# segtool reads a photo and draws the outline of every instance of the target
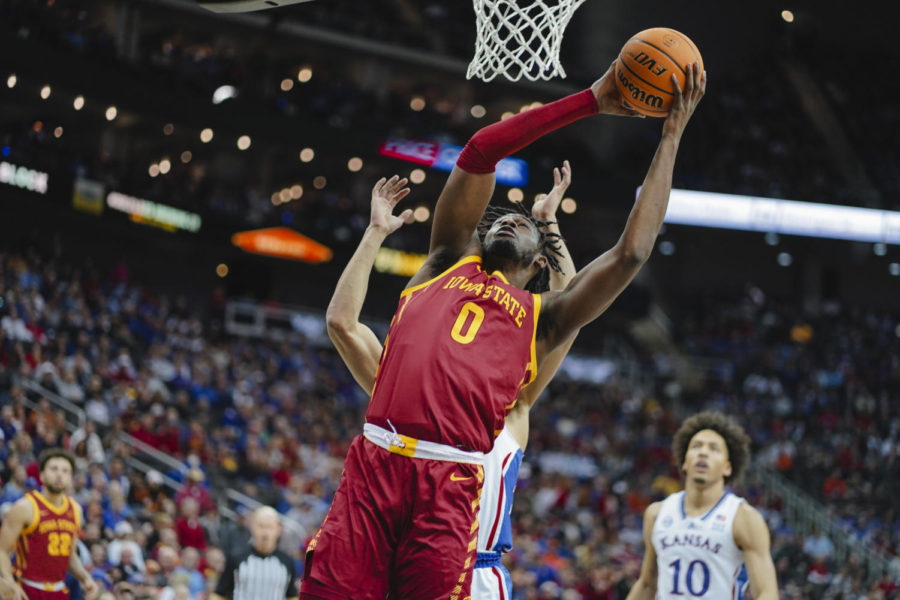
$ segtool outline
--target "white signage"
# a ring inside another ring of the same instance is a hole
[[[194,232],[198,231],[201,226],[201,217],[197,214],[147,200],[133,197],[117,192],[110,192],[107,197],[107,204],[110,208],[124,212],[148,223],[175,229],[179,229]]]
[[[49,177],[47,173],[31,169],[6,162],[0,162],[0,182],[9,185],[21,188],[44,195],[47,192]]]
[[[847,206],[674,189],[671,192],[665,223],[783,234],[890,244],[900,244],[900,212]]]

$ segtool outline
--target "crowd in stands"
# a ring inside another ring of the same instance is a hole
[[[230,337],[198,307],[132,282],[124,264],[106,276],[87,266],[75,267],[31,251],[0,254],[0,431],[3,439],[0,501],[6,506],[37,484],[35,458],[43,448],[59,445],[73,450],[79,466],[73,493],[85,508],[86,526],[80,550],[83,560],[111,593],[198,600],[213,586],[227,552],[239,546],[246,530],[227,519],[211,491],[231,487],[276,507],[292,523],[281,544],[300,563],[307,540],[325,516],[350,439],[359,432],[367,400],[333,351],[301,339],[279,342]],[[885,316],[862,315],[798,321],[787,307],[710,305],[707,320],[686,321],[682,344],[690,354],[717,358],[711,404],[742,416],[762,460],[810,490],[814,481],[850,535],[864,536],[896,557],[899,528],[886,494],[896,482],[896,413],[882,399],[897,381],[896,322]],[[648,504],[679,488],[678,471],[670,466],[670,440],[679,420],[666,397],[612,379],[601,386],[560,379],[539,400],[514,507],[515,550],[507,558],[518,598],[621,599],[638,572],[642,550],[641,513]],[[781,500],[750,477],[737,489],[767,517],[774,536],[773,552],[785,598],[896,598],[900,576],[869,585],[861,558],[835,563],[833,541],[817,532],[804,536],[783,519]],[[129,464],[137,450],[123,433],[183,461],[184,468],[144,473]],[[45,399],[21,385],[30,380],[85,410],[86,422],[66,428],[67,416]],[[831,481],[829,470],[842,467],[843,485]],[[785,441],[793,446],[790,462],[778,452]],[[805,386],[820,393],[809,398],[793,386]]]
[[[762,460],[823,502],[849,533],[895,555],[900,554],[900,516],[895,499],[900,490],[900,414],[893,399],[900,393],[900,315],[842,307],[837,302],[826,302],[817,313],[799,310],[796,306],[770,298],[757,288],[750,288],[743,298],[727,300],[695,299],[677,304],[685,312],[674,321],[680,324],[679,347],[686,353],[698,358],[710,375],[703,393],[710,403],[723,410],[745,413]]]
[[[124,263],[110,274],[31,250],[1,250],[0,264],[0,511],[37,484],[35,459],[44,447],[67,446],[79,461],[74,494],[85,508],[86,526],[79,548],[83,562],[116,598],[203,599],[221,573],[226,555],[248,537],[243,525],[226,517],[226,507],[213,492],[229,487],[276,507],[292,523],[281,544],[298,562],[330,504],[347,446],[360,429],[367,399],[332,350],[301,338],[279,342],[229,336],[205,306],[134,283]],[[799,533],[784,519],[782,500],[749,476],[737,490],[762,510],[773,532],[773,551],[784,598],[900,598],[900,520],[894,500],[900,492],[900,416],[890,400],[900,395],[900,324],[897,317],[827,305],[816,315],[752,292],[739,300],[684,302],[676,334],[679,347],[706,369],[706,385],[684,398],[691,409],[711,406],[742,416],[761,464],[781,473],[822,502],[851,538],[863,539],[892,556],[898,574],[869,584],[862,557],[835,561],[835,541],[818,532]],[[651,385],[641,390],[615,378],[600,386],[558,379],[539,402],[514,505],[515,550],[507,557],[517,600],[539,598],[623,599],[640,566],[642,509],[678,488],[678,471],[670,466],[670,440],[680,418],[669,398]],[[439,132],[460,142],[480,124],[460,117],[469,104],[410,112],[409,89],[360,86],[320,68],[301,93],[279,94],[276,85],[292,66],[257,49],[168,31],[141,36],[134,56],[119,52],[110,23],[92,12],[93,4],[0,0],[0,29],[85,55],[100,64],[130,62],[173,85],[188,86],[204,98],[223,82],[240,86],[245,100],[287,115],[327,122],[339,130],[363,124],[401,132]],[[694,189],[835,202],[853,202],[781,71],[760,63],[716,75],[716,93],[705,100],[680,159],[676,185]],[[258,179],[218,182],[226,168],[213,164],[175,165],[168,177],[147,178],[150,156],[100,156],[87,147],[26,124],[3,140],[19,156],[60,161],[82,175],[132,183],[132,193],[260,224],[282,216]],[[467,58],[456,37],[432,34],[472,7],[435,2],[411,13],[401,0],[355,3],[318,2],[284,13],[303,22]],[[850,111],[861,91],[825,81],[830,100],[853,117],[847,131],[887,202],[896,204],[898,161],[890,159],[891,110]],[[307,191],[289,210],[293,218],[314,224],[323,241],[352,241],[363,227],[369,172],[343,190]],[[136,450],[129,436],[182,462],[183,468],[143,471],[132,465]],[[77,423],[22,383],[32,381],[84,410],[86,421]],[[643,165],[657,139],[649,134],[630,153]],[[757,81],[766,94],[746,94],[747,80]],[[385,18],[427,26],[407,27],[386,26]]]

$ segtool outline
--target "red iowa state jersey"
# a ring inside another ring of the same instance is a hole
[[[32,521],[23,529],[16,546],[16,570],[19,578],[41,583],[55,582],[64,580],[68,569],[70,556],[74,551],[82,520],[81,507],[71,498],[65,495],[63,504],[59,507],[54,506],[38,491],[28,492],[25,497],[32,503],[34,514]]]
[[[509,410],[515,402],[520,388],[533,380],[536,374],[535,343],[536,325],[540,308],[540,297],[510,285],[501,273],[487,274],[481,269],[481,257],[469,256],[431,280],[404,290],[391,324],[377,372],[374,391],[366,416],[367,422],[404,435],[469,451],[489,452]]]

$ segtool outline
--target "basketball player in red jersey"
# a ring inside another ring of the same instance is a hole
[[[478,227],[493,192],[495,163],[549,132],[593,113],[630,114],[616,89],[612,67],[591,89],[519,114],[478,131],[464,148],[435,208],[428,260],[402,294],[384,346],[362,435],[351,443],[340,484],[327,517],[308,547],[301,598],[348,599],[465,600],[469,593],[477,539],[477,515],[483,460],[521,388],[531,383],[546,356],[605,310],[634,277],[651,252],[667,207],[675,158],[683,131],[705,91],[706,77],[697,64],[687,66],[684,93],[673,74],[676,101],[663,126],[662,138],[619,242],[579,272],[562,292],[548,292],[534,286],[548,265],[545,235],[524,215],[506,214],[483,228]]]
[[[75,464],[74,457],[64,449],[46,449],[39,457],[40,476],[43,487],[41,492],[32,491],[16,502],[4,518],[0,532],[0,576],[8,595],[3,596],[8,600],[67,600],[69,595],[65,582],[66,573],[71,572],[81,584],[86,599],[94,597],[99,587],[78,559],[76,548],[77,537],[83,523],[81,507],[65,492],[70,488]],[[14,550],[16,554],[16,574],[14,580],[10,556]]]

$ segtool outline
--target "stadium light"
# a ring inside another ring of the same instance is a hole
[[[219,87],[214,91],[212,99],[213,104],[217,105],[229,99],[235,98],[238,94],[237,90],[234,86],[228,85],[224,85]]]

